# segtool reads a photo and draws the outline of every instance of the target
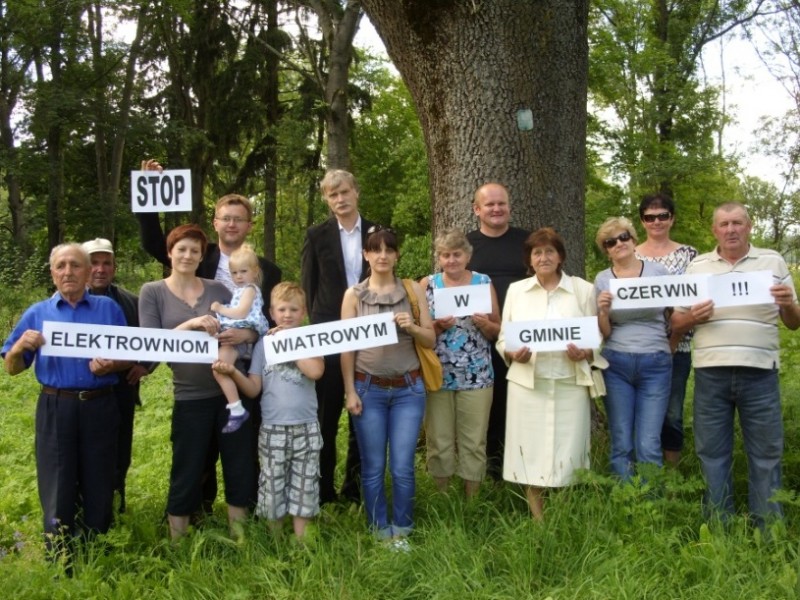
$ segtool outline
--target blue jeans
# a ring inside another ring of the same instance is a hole
[[[667,409],[672,371],[672,355],[666,352],[646,353],[630,353],[604,349],[601,354],[609,361],[609,366],[604,372],[607,394],[604,401],[608,419],[611,441],[611,454],[610,459],[612,472],[624,481],[630,479],[634,472],[633,463],[650,463],[662,467],[661,431]]]
[[[414,461],[416,448],[425,408],[426,395],[422,378],[418,376],[413,383],[410,376],[406,374],[407,387],[380,387],[371,382],[369,374],[366,381],[355,381],[356,390],[362,402],[362,415],[353,418],[361,459],[362,486],[368,522],[377,537],[382,538],[408,534],[413,527],[413,503],[415,492],[415,476]],[[389,521],[385,485],[387,446],[392,483],[392,522]]]
[[[672,359],[672,375],[670,395],[666,414],[661,433],[661,445],[663,450],[680,452],[684,446],[683,413],[686,388],[692,365],[690,352],[675,352]]]
[[[780,504],[769,500],[781,486],[781,464],[783,449],[783,433],[778,374],[777,370],[742,367],[709,367],[695,369],[694,424],[695,448],[699,458],[707,486],[705,508],[716,511],[724,521],[734,513],[732,472],[734,437],[734,412],[738,410],[748,463],[749,485],[749,513],[760,520],[770,515],[780,517],[782,513]]]

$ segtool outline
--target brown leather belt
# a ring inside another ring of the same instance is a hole
[[[54,388],[47,386],[43,386],[41,390],[42,393],[59,397],[71,399],[77,399],[82,401],[89,400],[100,397],[113,394],[113,387],[109,386],[101,388],[89,390],[81,390]]]
[[[381,377],[367,374],[360,372],[355,372],[355,379],[358,381],[365,381],[369,379],[370,383],[380,387],[389,388],[397,388],[408,387],[409,385],[406,379],[405,375],[394,377]],[[412,385],[420,376],[420,371],[418,370],[408,371]]]

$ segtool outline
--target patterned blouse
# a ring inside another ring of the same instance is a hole
[[[237,329],[253,329],[262,337],[268,330],[268,323],[263,313],[263,297],[260,289],[255,284],[247,284],[236,288],[233,293],[231,302],[225,306],[233,308],[238,307],[244,290],[250,287],[254,289],[255,295],[250,311],[243,319],[234,319],[220,314],[218,316],[222,330],[234,328]]]
[[[671,275],[679,275],[685,273],[686,269],[691,261],[698,255],[698,251],[694,247],[687,245],[682,245],[667,255],[657,257],[653,257],[642,255],[637,251],[635,254],[638,259],[659,263],[666,267]],[[690,344],[693,334],[693,330],[686,333],[679,343],[677,349],[678,352],[690,352]]]
[[[494,377],[491,356],[491,343],[478,329],[471,317],[457,317],[455,325],[439,334],[436,339],[435,350],[442,364],[444,380],[443,390],[466,390],[493,387]],[[441,273],[429,275],[426,293],[432,319],[434,314],[434,289],[446,287]],[[492,280],[487,276],[473,271],[470,285],[489,284]]]

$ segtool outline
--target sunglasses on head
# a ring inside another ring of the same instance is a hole
[[[625,242],[630,241],[632,238],[631,232],[625,231],[615,237],[609,238],[604,240],[602,244],[605,249],[609,249],[615,246],[618,241]]]
[[[656,214],[646,214],[642,216],[642,220],[647,223],[652,223],[657,220],[661,222],[665,222],[669,220],[672,216],[670,212],[664,212]]]
[[[377,224],[368,228],[366,232],[368,236],[381,231],[385,231],[391,234],[395,234],[394,230],[389,227],[385,227],[379,224]]]

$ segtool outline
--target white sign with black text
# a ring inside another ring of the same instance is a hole
[[[433,289],[434,305],[434,318],[470,316],[477,313],[490,314],[492,309],[491,294],[489,284],[480,284],[454,287],[437,288]]]
[[[380,313],[382,314],[361,317],[281,330],[263,338],[266,359],[268,364],[277,364],[304,358],[316,357],[381,346],[397,343],[397,327],[394,323],[394,313]]]
[[[562,319],[519,321],[502,322],[506,351],[513,352],[527,346],[533,352],[554,351],[566,351],[567,345],[571,343],[582,349],[592,349],[599,348],[601,344],[601,338],[597,317],[577,317]]]
[[[192,192],[191,171],[186,169],[166,170],[160,173],[156,171],[131,171],[131,192],[132,212],[136,213],[157,212],[189,212],[192,207]]]
[[[613,294],[612,309],[645,308],[658,308],[680,306],[691,306],[708,298],[708,275],[687,275],[683,274],[651,277],[613,278],[609,281],[609,291]]]
[[[723,307],[762,304],[774,304],[775,300],[768,289],[775,283],[771,270],[744,273],[734,272],[709,276],[708,284],[709,294],[716,308]]]
[[[82,358],[99,358],[145,362],[201,363],[213,363],[218,357],[218,341],[206,332],[196,331],[181,331],[153,328],[144,328],[44,321],[42,333],[46,343],[40,348],[41,355]]]
[[[613,279],[609,281],[609,291],[613,294],[612,309],[656,308],[682,306],[687,307],[709,299],[713,300],[716,307],[738,306],[774,303],[774,299],[768,290],[774,283],[772,272],[768,271],[734,272],[719,275],[701,274]]]

